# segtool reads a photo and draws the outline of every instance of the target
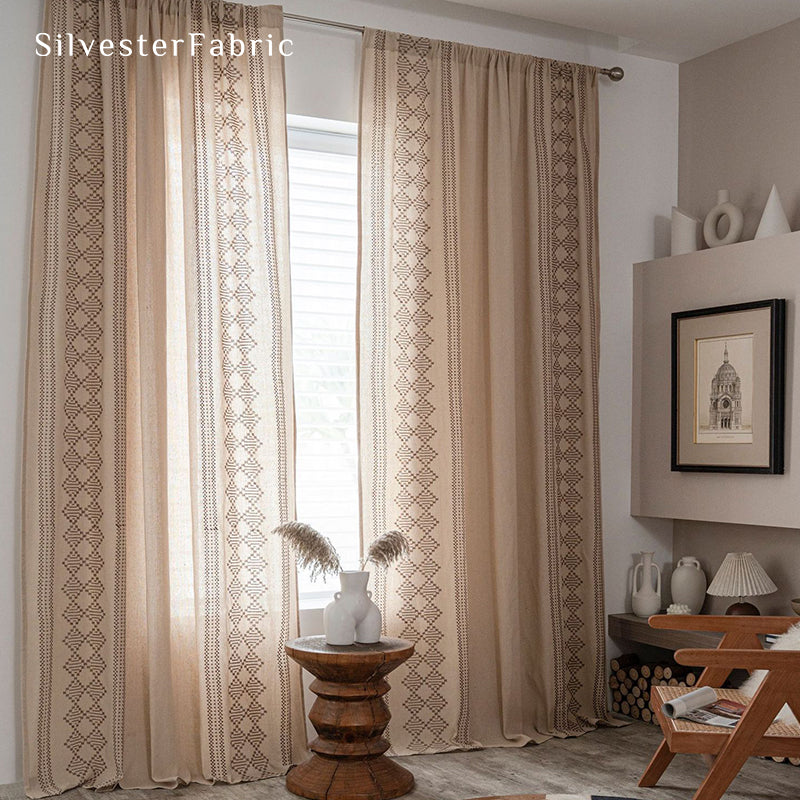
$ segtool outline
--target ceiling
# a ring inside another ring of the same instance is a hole
[[[455,0],[463,4],[593,31],[618,37],[619,51],[679,63],[696,57],[791,21],[800,18],[800,0]]]

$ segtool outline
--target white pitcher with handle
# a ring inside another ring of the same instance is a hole
[[[642,561],[634,568],[632,602],[633,613],[637,616],[645,618],[658,613],[661,609],[661,572],[659,566],[653,562],[654,552],[641,552]],[[655,570],[655,583],[653,579],[653,570]]]

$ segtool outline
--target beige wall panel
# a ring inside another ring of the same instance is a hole
[[[800,286],[800,232],[638,264],[634,268],[634,416],[631,512],[635,515],[789,528],[800,528],[800,425],[795,418],[799,410],[794,399],[800,396],[800,372],[795,368],[800,347],[800,334],[795,323],[795,309]],[[671,312],[770,298],[787,299],[786,450],[785,475],[762,475],[671,472],[670,467],[670,419]]]

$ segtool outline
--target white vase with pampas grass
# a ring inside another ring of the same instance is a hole
[[[334,598],[326,607],[323,614],[323,625],[327,644],[332,645],[351,645],[355,642],[366,644],[378,642],[381,634],[382,620],[380,611],[371,598],[372,594],[367,588],[370,575],[368,571],[354,571],[339,572],[341,591],[335,593]]]
[[[370,546],[359,570],[342,570],[339,557],[330,540],[308,525],[298,522],[290,522],[276,528],[273,532],[283,537],[296,553],[298,564],[301,568],[310,568],[312,579],[339,572],[341,589],[323,611],[323,624],[327,645],[346,646],[356,643],[369,644],[380,641],[382,625],[381,613],[367,588],[370,572],[363,569],[369,561],[384,569],[408,553],[408,542],[404,534],[398,531],[390,531],[377,538]]]

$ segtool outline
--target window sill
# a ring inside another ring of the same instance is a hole
[[[327,597],[301,597],[298,602],[299,611],[304,611],[323,610],[333,598],[333,593],[331,592]]]

